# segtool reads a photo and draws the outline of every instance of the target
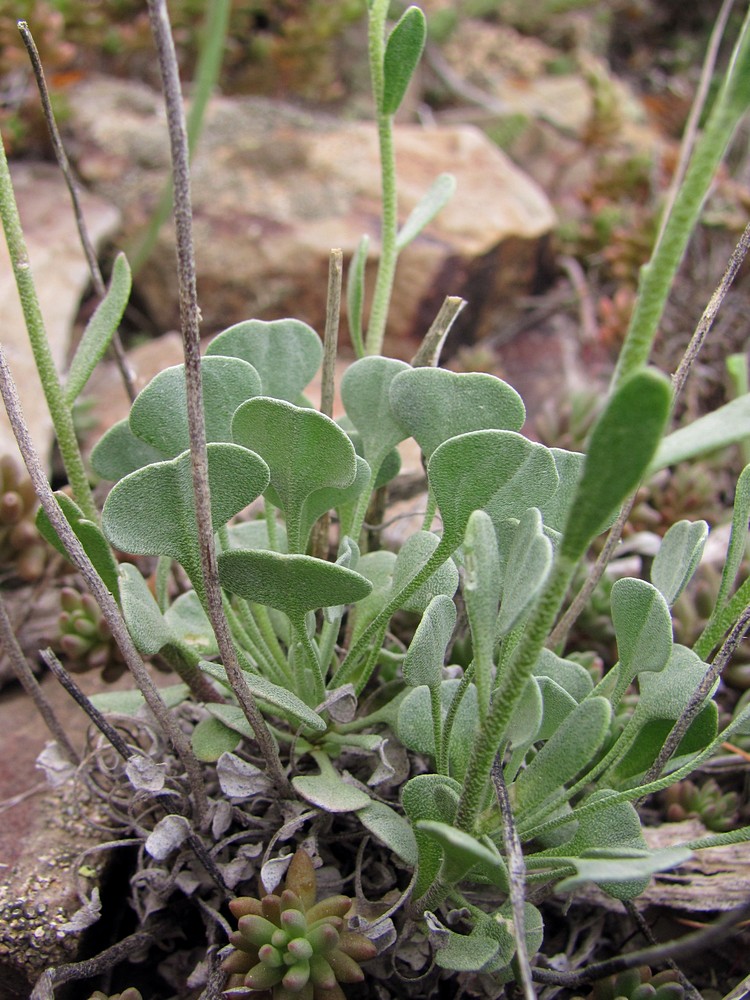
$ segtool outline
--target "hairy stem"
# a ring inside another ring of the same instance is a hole
[[[199,825],[203,823],[208,807],[202,772],[187,739],[165,705],[144,664],[132,640],[117,603],[94,567],[62,511],[47,480],[44,470],[32,443],[21,409],[16,388],[4,354],[0,347],[0,390],[11,425],[34,488],[41,505],[66,549],[71,560],[81,572],[92,594],[101,608],[104,618],[123,655],[124,659],[147,703],[185,768],[196,808],[196,818]]]
[[[98,523],[99,515],[92,494],[75,432],[71,411],[65,400],[63,390],[52,356],[30,266],[27,248],[21,225],[4,147],[0,142],[0,214],[31,347],[67,475],[76,500],[86,517]]]
[[[192,226],[188,138],[177,63],[165,0],[149,0],[150,20],[157,48],[165,98],[172,160],[180,311],[184,353],[188,421],[190,432],[192,476],[202,572],[209,615],[229,681],[255,736],[272,780],[285,795],[291,795],[292,791],[271,734],[243,677],[223,608],[212,522],[201,376],[200,337]]]

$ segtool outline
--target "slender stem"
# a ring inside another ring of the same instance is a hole
[[[99,515],[94,502],[75,432],[71,411],[65,401],[64,394],[51,352],[30,266],[27,248],[21,225],[4,147],[0,141],[0,214],[31,347],[48,408],[52,420],[65,469],[76,500],[87,518],[98,523]]]
[[[730,13],[734,4],[734,0],[724,0],[713,26],[697,89],[685,126],[677,165],[673,174],[666,197],[659,231],[656,242],[661,240],[668,219],[676,199],[687,168],[713,78],[718,55]]]
[[[480,727],[466,774],[456,816],[456,827],[470,832],[476,819],[494,758],[506,728],[521,697],[526,683],[541,651],[570,581],[575,566],[574,562],[558,553],[549,579],[527,624],[526,630],[494,695],[488,716]]]
[[[659,777],[666,764],[678,746],[694,719],[700,711],[705,700],[738,646],[750,628],[750,606],[746,607],[692,695],[685,709],[665,741],[656,759],[644,777],[644,784],[648,784]]]
[[[727,294],[750,248],[750,225],[748,223],[731,255],[724,273],[705,309],[676,372],[673,377],[673,385],[675,398],[682,392],[690,370],[710,331]]]
[[[396,177],[392,116],[383,114],[381,110],[383,101],[384,81],[385,24],[390,0],[374,0],[369,13],[368,46],[372,89],[375,101],[380,153],[381,173],[382,222],[380,258],[365,344],[366,354],[381,354],[396,264],[397,210]]]
[[[563,645],[570,629],[586,605],[591,595],[597,586],[619,543],[635,502],[635,492],[624,504],[617,519],[612,527],[602,550],[577,594],[550,634],[547,644],[551,649]]]
[[[343,253],[341,249],[332,249],[329,256],[329,268],[322,376],[320,412],[329,417],[333,417],[335,390],[335,371],[338,343],[343,273]],[[325,560],[329,554],[330,512],[325,512],[318,520],[313,529],[309,549],[312,555]]]
[[[375,287],[365,343],[366,354],[380,354],[382,349],[398,254],[396,245],[397,227],[396,167],[392,117],[378,114],[378,133],[380,149],[382,202],[381,215],[381,247]]]
[[[104,280],[92,242],[90,238],[81,206],[78,184],[72,170],[56,121],[40,57],[32,34],[26,21],[18,21],[18,28],[29,56],[36,81],[44,116],[57,162],[68,188],[80,240],[88,266],[95,292],[99,299],[105,298],[106,290]],[[136,393],[132,371],[128,364],[118,330],[113,333],[111,345],[126,392],[131,402],[135,399]]]
[[[519,966],[520,982],[526,1000],[536,1000],[536,993],[533,986],[525,932],[525,864],[520,841],[515,826],[511,804],[504,778],[501,758],[498,754],[493,762],[491,774],[503,823],[503,835],[508,865],[510,896],[513,915],[514,934],[516,943],[516,958]]]
[[[692,648],[702,659],[706,659],[711,652],[725,634],[733,625],[750,599],[750,578],[747,578],[741,585],[723,609],[714,619],[710,620],[703,632]]]
[[[200,137],[209,100],[216,85],[222,66],[231,7],[231,0],[213,0],[207,7],[206,18],[203,25],[202,35],[207,41],[200,53],[191,90],[191,105],[187,120],[188,143],[191,157]],[[166,183],[143,238],[129,253],[133,275],[137,275],[151,256],[162,228],[169,218],[172,208],[172,180]]]
[[[130,750],[125,741],[84,693],[54,653],[50,647],[40,652],[42,658],[49,669],[62,686],[73,699],[85,712],[125,762],[133,755],[134,751]]]
[[[330,251],[326,317],[324,336],[324,351],[322,371],[322,384],[320,412],[329,417],[333,417],[335,386],[335,363],[337,354],[342,288],[343,264],[343,253],[341,249],[334,249]]]
[[[464,299],[457,296],[447,296],[411,362],[412,367],[433,367],[437,366],[444,342],[456,319],[467,303]]]
[[[124,659],[147,703],[179,757],[187,773],[195,804],[198,824],[202,824],[207,812],[208,805],[202,772],[187,739],[164,703],[145,666],[131,638],[116,601],[95,569],[61,509],[47,480],[44,470],[31,440],[21,409],[16,388],[3,351],[0,346],[0,390],[15,437],[41,505],[67,551],[71,560],[81,572],[92,594],[101,608],[105,620],[123,655]]]
[[[645,965],[651,965],[670,957],[693,956],[717,941],[725,941],[728,936],[740,933],[744,920],[750,912],[749,903],[727,913],[706,928],[678,939],[593,964],[578,972],[560,972],[547,969],[532,968],[533,979],[540,983],[575,989],[583,985],[623,971]]]
[[[63,727],[35,676],[17,639],[2,596],[0,596],[0,646],[4,651],[9,660],[17,678],[27,693],[32,699],[49,730],[70,762],[77,765],[80,763],[80,757],[70,741]]]
[[[612,390],[647,361],[673,280],[692,232],[697,222],[714,176],[737,126],[747,108],[750,94],[750,12],[748,10],[722,88],[715,101],[703,134],[697,142],[674,205],[650,261],[642,270],[638,298],[612,381]]]
[[[230,684],[254,733],[272,780],[285,795],[293,794],[271,734],[242,675],[222,604],[212,523],[201,375],[199,315],[197,297],[192,226],[188,139],[177,62],[165,0],[149,0],[149,15],[158,53],[166,106],[172,161],[180,311],[184,353],[188,424],[190,429],[191,458],[197,527],[204,584],[209,615]]]

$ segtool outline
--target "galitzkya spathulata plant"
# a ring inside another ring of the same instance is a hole
[[[201,362],[193,343],[189,361],[158,375],[135,400],[129,416],[99,443],[92,460],[100,476],[116,481],[103,510],[101,529],[85,504],[59,498],[59,510],[121,608],[140,653],[167,657],[213,717],[193,733],[194,752],[208,762],[261,734],[249,721],[230,670],[230,658],[241,666],[243,683],[261,706],[273,740],[318,767],[292,773],[293,792],[323,812],[351,814],[415,870],[411,912],[425,915],[442,968],[493,972],[500,982],[524,971],[523,955],[539,947],[542,916],[522,898],[524,882],[568,889],[592,880],[620,899],[638,894],[652,872],[680,863],[692,846],[648,851],[633,802],[684,777],[730,736],[748,729],[748,708],[719,733],[713,686],[746,625],[747,581],[731,594],[746,542],[750,473],[744,472],[737,487],[734,528],[715,612],[693,651],[673,642],[669,607],[688,583],[705,542],[705,524],[681,522],[667,533],[650,580],[623,579],[612,589],[612,614],[620,661],[596,684],[578,662],[546,647],[568,586],[593,537],[608,526],[644,476],[749,433],[745,399],[661,441],[673,401],[669,382],[628,355],[584,455],[537,445],[520,434],[526,412],[515,390],[490,375],[454,373],[377,356],[362,357],[347,370],[340,387],[347,418],[339,424],[308,406],[300,396],[321,362],[316,332],[297,320],[240,323],[214,338]],[[424,526],[396,552],[359,550],[371,495],[396,475],[396,446],[412,436],[426,459],[428,498]],[[431,765],[403,786],[399,811],[338,770],[338,754],[353,748],[383,753],[383,726]],[[377,59],[398,94],[403,92],[397,41],[420,48],[420,16],[407,11]],[[202,518],[195,488],[195,420],[190,385],[198,372],[210,507]],[[460,677],[444,677],[457,619],[455,596],[459,588],[467,614],[472,659]],[[321,514],[335,510],[339,527],[335,562],[309,554],[310,531]],[[205,540],[210,525],[230,646],[213,638],[216,613]],[[132,554],[159,556],[155,597],[135,566],[116,566],[109,543]],[[407,652],[389,640],[388,623],[402,609],[421,618]],[[172,601],[168,587],[171,562],[181,563],[193,589]],[[469,934],[449,929],[439,915],[446,905],[468,914]],[[473,885],[491,886],[495,909],[477,908],[465,890]],[[383,135],[389,130],[394,110],[384,82],[378,106]],[[358,696],[375,689],[381,700],[371,712],[351,712]],[[237,523],[233,518],[262,497],[263,518]],[[403,228],[412,234],[430,213],[419,208]],[[657,262],[671,266],[675,242],[666,241]],[[635,707],[627,712],[624,696],[633,683],[639,687]],[[746,30],[739,45],[735,68],[746,64]],[[374,0],[370,15],[384,21],[384,5]],[[730,87],[718,111],[737,105]],[[746,829],[710,841],[748,838]],[[352,289],[361,292],[361,272],[355,267]],[[711,665],[701,659],[722,645]],[[646,330],[638,326],[640,359]],[[380,669],[396,683],[380,685]]]

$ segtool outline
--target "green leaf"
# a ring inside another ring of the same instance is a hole
[[[485,921],[481,919],[469,934],[460,934],[443,927],[435,943],[435,964],[442,969],[450,969],[455,972],[479,972],[495,958],[500,947],[495,936],[491,935]],[[508,931],[512,943],[513,938]]]
[[[721,609],[728,598],[746,551],[748,536],[748,521],[750,517],[750,464],[743,469],[737,482],[735,493],[731,533],[718,596],[716,602],[716,607]]]
[[[646,581],[628,577],[616,581],[611,591],[611,603],[612,619],[616,635],[620,662],[617,689],[622,694],[635,677],[645,671],[660,671],[665,667],[671,655],[673,642],[672,623],[668,606],[660,591]]]
[[[175,637],[140,571],[133,564],[123,563],[120,567],[120,597],[123,614],[132,639],[140,653],[146,656],[152,656],[159,652],[164,646],[175,641]]]
[[[356,605],[355,614],[355,623],[352,638],[352,645],[361,633],[385,606],[390,596],[396,556],[391,550],[381,549],[362,555],[358,564],[358,571],[372,583],[372,591]]]
[[[442,209],[452,197],[456,189],[456,181],[454,175],[447,173],[442,173],[436,179],[427,192],[416,205],[399,231],[396,240],[396,251],[400,252],[419,235],[422,231]]]
[[[108,481],[117,481],[145,466],[166,460],[172,457],[159,449],[152,447],[133,434],[127,418],[114,424],[98,441],[91,454],[91,466],[98,476]]]
[[[540,740],[548,740],[557,730],[575,709],[578,703],[572,695],[560,684],[548,676],[541,676],[536,678],[542,698],[543,711],[542,720],[536,738]]]
[[[326,812],[333,813],[343,813],[361,810],[371,804],[370,796],[354,784],[346,782],[322,753],[316,753],[315,758],[321,770],[319,774],[292,777],[292,785],[301,797]]]
[[[701,520],[694,522],[683,519],[670,526],[661,543],[651,568],[651,580],[655,587],[660,591],[669,607],[673,605],[695,573],[701,558],[709,530],[707,523]],[[747,532],[747,516],[745,522],[745,535]]]
[[[410,366],[398,360],[379,356],[367,356],[353,363],[345,372],[340,385],[341,398],[349,418],[360,436],[364,457],[374,473],[378,473],[386,457],[396,445],[406,438],[407,434],[391,407],[389,391],[394,378],[400,373],[411,371]]]
[[[114,486],[105,503],[101,519],[105,533],[113,545],[123,551],[140,555],[163,555],[175,559],[183,565],[198,593],[202,595],[202,577],[193,491],[190,453],[186,452],[172,460],[151,465],[128,475]],[[269,480],[268,468],[259,456],[235,444],[216,443],[207,445],[211,502],[212,526],[215,531],[263,492]]]
[[[277,553],[271,550],[230,550],[219,555],[218,562],[222,586],[252,602],[273,607],[296,619],[318,608],[355,603],[368,595],[373,587],[370,581],[358,573],[338,565],[306,555]]]
[[[544,504],[540,505],[540,509],[545,527],[559,533],[563,530],[571,507],[574,500],[578,484],[583,472],[585,457],[583,453],[568,451],[556,448],[550,448],[558,474],[559,482],[557,490]]]
[[[105,353],[119,325],[130,295],[132,279],[127,259],[123,253],[119,253],[114,262],[109,289],[87,324],[72,361],[67,376],[64,395],[68,405],[72,405],[86,384],[94,369]]]
[[[633,722],[641,723],[648,719],[666,719],[674,721],[683,713],[707,669],[707,665],[690,649],[679,644],[674,644],[670,658],[665,667],[657,673],[650,672],[639,675],[639,686],[640,696],[633,715]]]
[[[412,687],[424,685],[430,688],[438,688],[442,679],[442,670],[447,649],[452,637],[457,615],[455,604],[449,596],[439,593],[429,603],[410,643],[403,665],[403,674],[405,682]]]
[[[255,397],[238,408],[232,422],[232,435],[237,442],[258,453],[268,465],[270,472],[270,483],[285,513],[289,547],[294,552],[302,552],[307,541],[302,536],[302,522],[305,502],[310,495],[325,488],[345,489],[354,482],[357,472],[356,454],[351,441],[342,429],[331,419],[316,411],[268,397]]]
[[[543,532],[541,515],[538,509],[530,508],[521,517],[507,559],[507,564],[511,569],[505,576],[499,615],[497,621],[497,636],[504,636],[517,624],[533,602],[548,576],[552,563],[552,544]]]
[[[74,500],[64,493],[56,491],[55,497],[62,512],[108,590],[116,597],[118,596],[118,567],[111,549],[98,525],[86,518]],[[70,556],[43,509],[39,508],[36,518],[36,526],[43,538],[47,541],[62,555],[69,560]]]
[[[101,712],[134,715],[146,704],[143,696],[139,690],[126,690],[99,693],[89,696],[92,702]],[[190,695],[190,689],[186,684],[181,683],[160,688],[158,692],[168,708],[173,708],[183,703]]]
[[[184,365],[178,365],[166,369],[155,376],[137,397],[131,408],[129,419],[130,428],[136,437],[170,457],[174,457],[190,447]],[[232,442],[231,425],[235,410],[248,399],[258,395],[261,390],[260,376],[253,366],[236,357],[204,357],[200,363],[207,442]]]
[[[358,359],[364,355],[363,332],[363,308],[365,292],[365,270],[369,246],[369,236],[363,235],[358,244],[349,266],[347,277],[347,314],[351,341]]]
[[[415,6],[409,6],[391,32],[387,40],[383,62],[383,88],[380,113],[387,116],[394,115],[400,106],[410,81],[421,57],[426,38],[426,20],[423,11]]]
[[[164,612],[164,619],[172,631],[179,646],[188,649],[192,654],[201,658],[210,658],[219,655],[219,649],[208,617],[195,591],[190,591],[177,597]]]
[[[507,878],[507,869],[504,861],[492,842],[484,843],[467,833],[445,822],[430,820],[421,820],[416,823],[416,829],[430,837],[440,845],[444,858],[443,867],[445,881],[451,884],[459,882],[476,865],[482,865],[484,871],[496,870],[500,881],[504,883]]]
[[[321,366],[323,351],[320,337],[310,326],[296,319],[281,319],[272,321],[248,320],[234,325],[213,338],[206,351],[207,356],[220,355],[240,358],[253,366],[261,377],[262,395],[298,403],[303,391]]]
[[[670,870],[686,862],[693,854],[688,848],[674,847],[651,852],[630,850],[597,852],[597,856],[585,858],[581,857],[570,859],[571,864],[577,869],[576,874],[562,880],[557,886],[558,891],[569,892],[589,882],[604,883],[612,883],[639,882],[656,872]]]
[[[397,595],[417,574],[428,561],[437,548],[440,542],[437,536],[430,532],[420,531],[409,536],[399,550],[393,570],[391,596]],[[421,614],[436,595],[443,594],[452,598],[458,588],[459,578],[458,571],[453,560],[448,559],[430,577],[402,606],[406,610]]]
[[[520,431],[525,419],[525,408],[520,396],[511,386],[494,376],[484,373],[456,373],[440,368],[427,367],[413,368],[407,367],[393,379],[390,391],[390,399],[393,412],[400,423],[418,443],[426,458],[430,458],[437,448],[449,439],[469,432],[494,429],[499,430]]]
[[[741,441],[750,435],[750,395],[745,395],[731,401],[723,406],[665,437],[648,467],[648,473],[652,474],[666,467],[713,452]]]
[[[462,542],[469,517],[474,510],[485,509],[495,523],[514,517],[520,517],[529,507],[538,506],[554,493],[558,483],[555,465],[549,450],[513,432],[498,430],[481,430],[450,438],[436,449],[428,463],[428,480],[442,515],[444,531],[442,543],[456,547]]]
[[[369,465],[363,458],[356,456],[356,472],[355,477],[351,484],[345,488],[327,487],[312,493],[305,499],[301,515],[301,537],[308,537],[312,527],[319,517],[329,511],[334,510],[340,511],[353,505],[370,483],[371,477],[371,471]]]
[[[435,739],[430,692],[426,685],[411,689],[399,704],[397,730],[400,741],[410,750],[435,757]],[[470,684],[457,711],[450,738],[449,751],[449,763],[452,776],[461,781],[466,770],[478,727],[476,688]],[[440,682],[441,715],[443,723],[460,682],[457,678]]]
[[[442,850],[435,840],[415,827],[420,820],[429,820],[452,822],[455,817],[461,786],[457,781],[446,776],[433,774],[420,774],[408,780],[404,786],[401,795],[404,810],[414,828],[419,856],[417,875],[413,892],[413,898],[418,899],[427,891],[437,877],[442,861]]]
[[[483,510],[473,511],[469,519],[463,545],[463,595],[471,633],[475,668],[474,678],[477,688],[481,718],[485,719],[489,710],[491,682],[498,610],[502,579],[496,534],[490,517]]]
[[[191,741],[192,749],[199,761],[214,763],[226,752],[233,752],[237,747],[241,738],[237,731],[228,727],[218,719],[213,717],[209,717],[199,721],[192,732]]]
[[[583,768],[592,763],[607,734],[611,717],[611,707],[607,699],[595,696],[589,698],[576,707],[520,775],[513,784],[517,812],[530,812],[540,806],[574,778]]]
[[[647,844],[642,833],[640,819],[633,803],[620,801],[617,793],[610,789],[599,789],[583,801],[588,805],[599,800],[601,806],[596,810],[584,812],[578,819],[575,812],[571,813],[571,825],[573,836],[561,845],[539,853],[538,857],[583,856],[595,849],[619,850],[624,848],[647,851]],[[600,883],[600,888],[617,899],[632,899],[644,891],[648,883],[648,878],[639,881],[609,882]],[[559,829],[564,832],[566,826]]]
[[[506,736],[513,749],[528,747],[539,737],[539,731],[543,717],[543,704],[540,687],[536,679],[531,676],[526,683],[521,696],[506,731]]]
[[[561,546],[562,555],[576,561],[585,551],[589,543],[603,528],[611,515],[638,485],[654,454],[669,416],[672,394],[670,383],[661,373],[648,369],[637,372],[625,380],[611,397],[592,431],[583,471],[568,517]]]
[[[383,802],[371,801],[367,806],[356,811],[358,819],[369,832],[410,866],[415,867],[418,861],[418,853],[415,835],[408,821],[400,814]]]
[[[326,731],[327,725],[323,719],[292,692],[243,667],[244,679],[253,696],[264,704],[265,710],[319,733]],[[211,703],[206,706],[210,712],[220,718],[225,724],[233,727],[239,732],[252,738],[252,731],[241,709],[237,706]],[[201,660],[199,666],[202,671],[226,686],[229,684],[224,666],[210,661]]]
[[[552,650],[542,649],[533,670],[533,674],[540,679],[545,677],[551,679],[568,693],[578,704],[593,691],[593,683],[590,673],[580,664],[572,660],[559,657]]]

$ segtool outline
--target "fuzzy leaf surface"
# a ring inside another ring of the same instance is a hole
[[[75,353],[68,372],[64,393],[66,402],[71,406],[86,384],[98,362],[102,359],[118,327],[130,296],[132,277],[127,259],[123,253],[118,253],[114,263],[109,288],[87,324]]]
[[[665,599],[657,588],[643,580],[627,577],[615,582],[611,594],[611,608],[620,661],[618,688],[624,690],[636,676],[645,671],[661,671],[671,656],[673,641],[671,616]]]
[[[448,595],[438,594],[430,601],[409,645],[403,664],[403,676],[408,686],[415,687],[425,685],[431,689],[440,686],[446,652],[455,628],[457,613],[453,600]]]
[[[271,550],[229,550],[218,557],[220,580],[226,589],[256,603],[273,607],[291,616],[298,617],[319,608],[356,603],[370,593],[373,584],[360,574],[336,564],[305,555],[277,553]]]
[[[642,370],[627,378],[609,399],[592,432],[582,474],[568,516],[561,545],[562,554],[575,561],[583,554],[591,540],[604,528],[610,516],[639,483],[652,459],[662,435],[670,412],[672,393],[668,379],[653,370]]]
[[[343,430],[331,419],[316,411],[281,400],[263,396],[249,400],[239,407],[232,422],[232,434],[235,441],[260,455],[270,468],[270,484],[286,515],[287,532],[290,548],[297,552],[304,550],[306,538],[302,538],[302,521],[305,501],[314,492],[327,488],[345,489],[354,482],[357,472],[356,454],[352,443]]]
[[[398,232],[395,249],[399,252],[414,240],[451,199],[456,189],[456,181],[454,175],[447,173],[442,173],[435,180],[430,188],[414,208]]]
[[[125,477],[113,487],[103,508],[102,522],[105,533],[113,546],[132,554],[169,556],[182,564],[199,593],[203,590],[192,480],[190,453],[186,452],[174,459],[148,466]],[[269,482],[268,468],[258,455],[235,444],[215,443],[207,446],[209,479],[211,494],[212,529],[216,530],[261,494]]]
[[[86,518],[74,500],[61,491],[56,491],[55,496],[63,514],[109,591],[116,597],[118,596],[118,567],[108,543],[98,525]],[[41,506],[36,515],[36,525],[42,537],[52,545],[66,560],[70,558],[66,549]]]
[[[733,511],[732,528],[716,606],[721,608],[729,596],[746,551],[748,536],[748,521],[750,517],[750,466],[746,466],[741,473],[736,486]]]
[[[456,373],[440,368],[427,367],[407,368],[391,383],[390,398],[394,413],[401,424],[418,443],[426,458],[430,458],[438,447],[452,437],[470,432],[490,429],[519,431],[525,421],[525,407],[517,391],[500,379],[485,373]]]
[[[233,325],[212,339],[206,351],[206,356],[217,355],[237,357],[252,365],[260,376],[263,395],[298,404],[303,391],[317,372],[322,362],[323,350],[320,337],[310,326],[296,319],[264,321],[254,319]]]
[[[750,394],[737,398],[665,437],[649,465],[648,472],[652,474],[662,469],[709,453],[728,446],[750,437]]]
[[[357,810],[357,817],[366,829],[408,864],[413,867],[418,863],[418,855],[416,839],[413,831],[408,821],[399,813],[384,803],[372,801],[362,809]]]
[[[428,479],[443,519],[444,543],[457,547],[463,539],[469,518],[474,510],[485,509],[495,523],[514,517],[520,517],[529,507],[538,506],[554,493],[558,483],[554,461],[548,449],[532,442],[514,432],[499,430],[481,430],[452,437],[437,448],[428,462]]]
[[[538,509],[530,508],[521,517],[507,559],[507,564],[513,571],[505,574],[501,605],[496,627],[498,636],[506,635],[520,620],[536,597],[548,576],[552,561],[552,544],[543,531],[541,515]]]
[[[422,774],[411,778],[404,786],[402,792],[402,804],[405,812],[414,828],[419,857],[417,877],[413,893],[414,898],[420,898],[427,890],[437,876],[442,862],[442,850],[436,841],[417,828],[417,823],[421,820],[430,820],[444,822],[452,822],[455,816],[461,786],[457,781],[446,776],[433,774]]]
[[[421,9],[415,6],[409,6],[388,36],[383,59],[383,89],[380,110],[381,114],[388,116],[394,115],[401,104],[407,88],[421,57],[425,42],[427,29],[425,16]]]
[[[98,441],[91,454],[91,465],[97,475],[106,480],[117,481],[145,466],[166,460],[172,456],[147,444],[133,433],[127,418],[114,424]]]
[[[170,457],[174,457],[190,447],[184,365],[178,365],[166,369],[155,376],[138,395],[131,408],[129,422],[134,435]],[[208,357],[201,360],[201,376],[207,442],[232,442],[231,423],[235,410],[248,399],[259,394],[261,390],[260,376],[252,366],[237,358]]]
[[[671,525],[665,535],[651,566],[651,582],[662,594],[668,606],[672,606],[687,585],[698,567],[709,532],[707,523],[701,520],[694,522],[681,520]],[[747,532],[747,515],[745,521],[745,535]]]
[[[584,768],[592,762],[607,734],[611,717],[611,707],[607,699],[600,697],[591,697],[576,707],[542,748],[529,765],[518,777],[513,786],[518,811],[528,812],[540,806],[570,781]]]
[[[378,472],[386,457],[394,447],[407,437],[407,433],[392,409],[390,398],[390,387],[398,373],[411,371],[410,366],[404,362],[380,356],[367,356],[349,366],[341,380],[341,398],[350,421],[359,434],[364,457],[374,472]]]
[[[440,539],[432,532],[419,531],[409,536],[399,550],[393,570],[392,583],[392,596],[398,594],[417,574],[427,562],[438,546]],[[459,576],[455,563],[448,558],[434,573],[402,606],[405,610],[417,613],[423,612],[434,597],[442,593],[452,598],[458,588]]]
[[[571,864],[577,869],[576,874],[563,879],[557,886],[558,891],[569,892],[589,882],[603,884],[634,882],[641,884],[643,879],[648,879],[653,873],[673,869],[687,861],[693,855],[689,849],[677,847],[650,852],[622,851],[622,852],[602,850],[596,857],[579,858],[570,858]]]

